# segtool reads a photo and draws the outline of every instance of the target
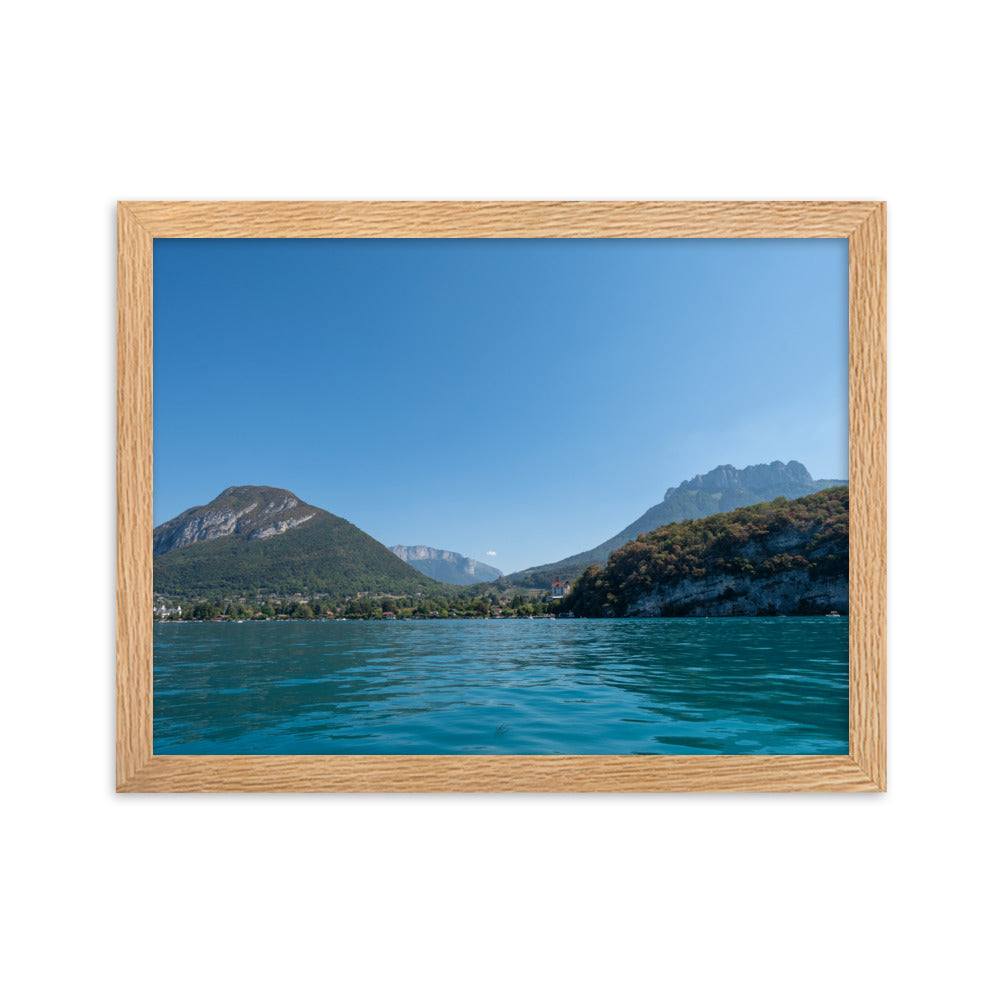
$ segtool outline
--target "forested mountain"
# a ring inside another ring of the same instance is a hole
[[[361,592],[404,594],[441,592],[446,588],[401,560],[383,545],[346,520],[300,500],[288,491],[270,487],[244,486],[227,489],[207,505],[195,507],[154,529],[154,591],[180,598],[219,594],[232,595],[322,593],[346,597]]]
[[[604,564],[611,553],[639,535],[666,524],[728,511],[784,496],[793,499],[835,486],[847,485],[843,480],[815,480],[801,463],[793,460],[786,464],[779,461],[737,469],[731,465],[722,465],[705,474],[696,476],[665,492],[663,501],[651,508],[615,536],[587,551],[570,556],[557,562],[527,569],[507,577],[511,582],[523,585],[548,587],[556,575],[571,580],[592,564]]]
[[[500,570],[454,552],[430,548],[426,546],[408,546],[396,545],[391,547],[391,551],[410,565],[437,581],[466,586],[477,583],[494,581],[502,575]]]
[[[604,569],[593,566],[583,573],[561,606],[581,617],[648,617],[846,613],[848,609],[848,542],[849,490],[837,487],[794,500],[779,499],[692,521],[668,524],[640,537],[612,553]]]

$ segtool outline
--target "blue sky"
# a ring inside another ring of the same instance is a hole
[[[156,524],[210,500],[231,484],[279,486],[350,521],[386,544],[420,544],[454,550],[510,572],[559,559],[601,543],[660,500],[666,488],[719,465],[801,460],[816,478],[847,478],[848,273],[846,240],[157,240],[154,245],[154,495]]]

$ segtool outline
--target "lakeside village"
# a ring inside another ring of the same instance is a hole
[[[459,598],[418,594],[410,596],[362,593],[349,600],[333,600],[329,594],[315,594],[308,597],[298,592],[287,599],[273,593],[250,601],[238,596],[172,604],[164,595],[154,594],[153,617],[155,623],[222,621],[329,620],[414,620],[471,618],[486,619],[573,617],[573,612],[561,612],[561,599],[568,594],[570,585],[556,578],[549,591],[523,590],[512,595],[494,586],[482,585],[472,593]]]

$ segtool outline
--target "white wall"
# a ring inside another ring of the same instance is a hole
[[[934,18],[895,4],[465,4],[178,3],[21,5],[5,14],[2,401],[5,421],[3,695],[6,980],[12,997],[632,997],[850,997],[981,995],[994,977],[996,862],[992,806],[998,661],[989,619],[995,616],[996,260],[995,62],[982,4],[955,2]],[[875,198],[890,202],[890,792],[882,797],[116,797],[113,792],[114,200],[139,198]]]

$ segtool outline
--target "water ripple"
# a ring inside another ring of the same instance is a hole
[[[624,753],[846,753],[848,736],[847,618],[768,619],[562,620],[420,622],[247,623],[242,629],[225,623],[157,627],[154,640],[154,747],[157,754],[198,753],[505,753],[619,754]]]

